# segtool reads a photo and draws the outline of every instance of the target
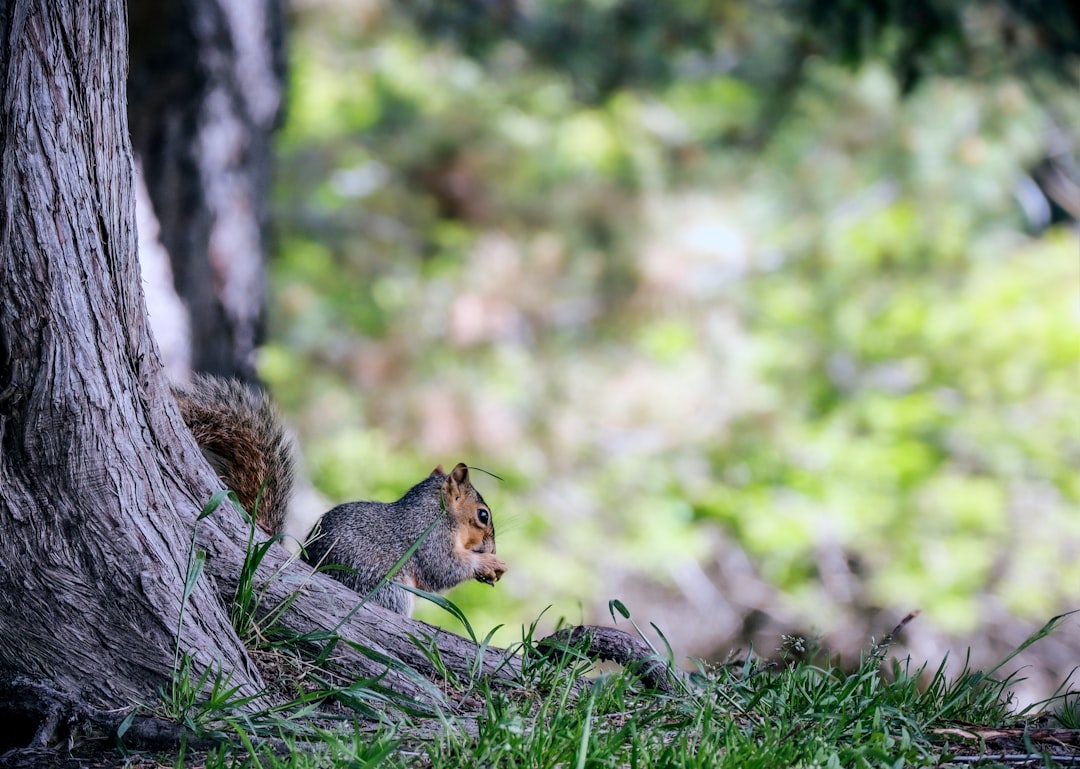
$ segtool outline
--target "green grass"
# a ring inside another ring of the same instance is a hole
[[[932,669],[869,654],[851,671],[829,662],[776,668],[753,656],[738,664],[696,671],[684,695],[665,697],[639,690],[632,677],[619,673],[603,675],[578,688],[564,669],[551,668],[529,684],[507,689],[479,682],[473,695],[483,701],[480,712],[461,720],[448,716],[430,739],[414,738],[408,721],[367,731],[346,723],[307,742],[295,741],[289,756],[270,747],[221,752],[207,766],[235,766],[290,767],[418,766],[441,767],[772,767],[785,766],[860,767],[937,766],[949,753],[932,729],[963,723],[1002,725],[1017,719],[1007,710],[1006,682],[968,669],[948,681],[941,667]]]
[[[169,759],[174,766],[255,767],[262,769],[364,767],[585,767],[926,767],[946,764],[957,749],[939,730],[976,725],[995,728],[1025,723],[1025,713],[1012,712],[1010,689],[1017,681],[998,672],[1017,655],[1055,630],[1063,617],[1055,617],[991,670],[972,670],[966,660],[957,674],[948,676],[946,661],[933,666],[889,656],[893,642],[910,617],[879,641],[869,641],[861,658],[845,664],[799,639],[781,638],[779,664],[752,653],[723,665],[701,666],[681,679],[675,695],[646,691],[631,670],[599,673],[573,648],[556,661],[537,652],[534,625],[524,628],[518,652],[521,672],[515,680],[495,682],[478,676],[477,668],[454,672],[442,663],[430,638],[412,637],[442,679],[432,684],[397,660],[385,662],[430,687],[442,707],[433,712],[413,707],[381,689],[379,680],[349,680],[347,672],[328,666],[329,653],[340,640],[332,632],[292,638],[274,629],[275,608],[259,620],[255,578],[244,579],[232,614],[238,630],[263,662],[271,661],[279,679],[274,707],[253,713],[243,708],[251,704],[211,671],[195,672],[189,657],[178,649],[176,674],[156,707],[142,708],[185,725],[192,733],[225,741],[215,753],[190,757],[183,751]],[[1057,725],[1072,729],[1080,721],[1076,699],[1064,686],[1057,698]],[[448,599],[417,593],[457,618],[479,650],[486,650],[491,635],[478,639],[466,616]],[[611,601],[611,619],[628,624],[646,638],[622,602]],[[192,551],[185,600],[201,574],[199,554]],[[266,548],[252,545],[245,573],[252,575]],[[281,696],[282,671],[295,677],[285,688],[293,697]],[[961,742],[958,748],[970,757],[979,746]],[[671,658],[665,638],[663,650],[652,647],[657,656]]]
[[[451,767],[776,767],[780,766],[897,767],[937,766],[954,751],[933,730],[958,725],[1008,726],[1023,719],[1009,710],[1008,680],[964,667],[956,677],[946,677],[944,665],[930,667],[868,653],[850,670],[833,661],[776,666],[752,655],[737,664],[700,669],[690,676],[684,693],[670,697],[640,690],[634,677],[619,671],[590,679],[585,686],[574,686],[581,662],[547,667],[524,647],[528,677],[511,687],[474,680],[469,696],[480,703],[479,712],[464,717],[444,716],[423,721],[432,731],[423,739],[413,733],[420,720],[405,718],[377,726],[361,719],[309,735],[293,737],[288,755],[278,747],[244,747],[222,752],[206,765],[212,766],[313,767],[400,766]],[[268,716],[261,731],[278,716]]]

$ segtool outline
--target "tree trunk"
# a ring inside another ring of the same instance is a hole
[[[163,0],[133,3],[130,9],[131,57],[129,116],[135,151],[153,212],[139,212],[159,224],[159,245],[169,258],[174,289],[186,306],[190,333],[185,362],[174,367],[254,380],[254,351],[262,331],[265,298],[266,202],[270,176],[270,137],[280,118],[284,67],[282,0]],[[156,331],[168,330],[153,312]],[[143,242],[143,260],[155,253]]]
[[[180,617],[191,531],[200,501],[210,495],[214,482],[169,398],[155,344],[149,334],[135,258],[131,157],[125,113],[126,43],[122,0],[55,4],[54,0],[17,0],[4,5],[0,38],[3,102],[0,106],[0,177],[4,188],[0,227],[0,564],[0,672],[42,682],[98,708],[152,701],[168,681],[177,650],[192,655],[196,670],[218,665],[250,694],[262,685],[208,581],[197,582]]]

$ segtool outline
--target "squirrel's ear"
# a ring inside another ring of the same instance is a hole
[[[435,469],[431,472],[429,477],[433,476],[437,476],[446,475],[445,471],[440,463]]]
[[[463,463],[458,463],[451,472],[450,476],[453,482],[458,485],[462,485],[468,483],[468,466]]]

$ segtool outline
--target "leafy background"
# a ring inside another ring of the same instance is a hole
[[[906,632],[912,653],[937,658],[968,646],[987,660],[1080,599],[1080,409],[1076,408],[1080,337],[1080,261],[1069,199],[1046,194],[1046,169],[1074,172],[1080,110],[1074,84],[1030,62],[1054,54],[1023,37],[1024,21],[997,13],[995,3],[960,3],[929,25],[917,18],[876,18],[871,3],[854,31],[814,3],[672,2],[406,3],[307,0],[292,9],[290,112],[279,145],[271,334],[260,367],[299,432],[309,472],[326,497],[393,499],[437,465],[465,461],[499,476],[474,478],[496,513],[499,551],[511,569],[495,590],[474,583],[451,594],[482,630],[502,624],[496,642],[519,640],[523,622],[604,621],[612,597],[662,628],[678,654],[721,660],[736,646],[768,653],[785,633],[822,634],[830,647],[850,655],[913,608],[924,613]],[[1060,677],[1071,669],[1080,640],[1071,626],[1034,666]]]

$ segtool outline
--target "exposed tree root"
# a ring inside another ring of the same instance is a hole
[[[537,650],[549,657],[558,659],[568,654],[580,654],[592,660],[611,661],[619,664],[638,677],[647,688],[666,694],[677,692],[678,672],[660,658],[642,641],[619,629],[592,625],[585,625],[565,628],[541,640],[537,645]]]
[[[120,710],[101,710],[55,689],[46,683],[19,676],[0,678],[0,766],[8,766],[8,754],[14,755],[22,751],[37,752],[87,743],[100,743],[110,748],[122,743],[133,750],[166,751],[175,752],[181,747],[205,751],[221,744],[222,740],[203,737],[176,723],[153,716],[138,716],[128,721],[132,708]]]

